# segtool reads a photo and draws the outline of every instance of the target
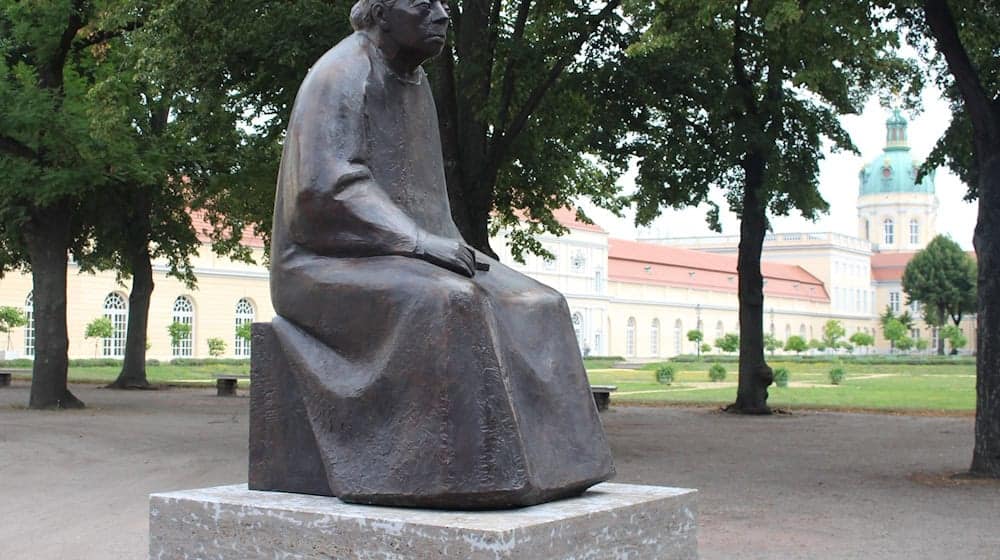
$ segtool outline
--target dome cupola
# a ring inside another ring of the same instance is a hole
[[[935,190],[933,171],[924,176],[918,184],[916,180],[921,162],[913,159],[907,139],[908,131],[908,122],[899,109],[894,109],[892,115],[886,120],[886,145],[881,155],[869,162],[860,172],[860,196],[888,193],[917,193],[934,194]]]

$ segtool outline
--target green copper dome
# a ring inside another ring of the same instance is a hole
[[[886,147],[881,155],[875,158],[863,168],[859,175],[861,196],[885,193],[918,193],[935,194],[934,172],[929,173],[919,184],[915,182],[919,166],[922,162],[913,160],[907,140],[907,121],[899,109],[895,109],[887,121]]]

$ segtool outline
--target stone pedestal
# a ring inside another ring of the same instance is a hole
[[[262,559],[339,559],[427,560],[434,559],[486,560],[511,559],[523,560],[600,559],[658,560],[697,558],[695,490],[607,483],[595,486],[582,496],[520,509],[476,512],[444,511],[351,505],[329,497],[247,490],[246,484],[151,495],[150,502],[150,559],[187,559],[239,560]]]

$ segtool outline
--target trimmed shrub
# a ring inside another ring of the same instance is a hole
[[[155,359],[147,359],[146,361],[146,365],[155,367],[156,366],[160,366],[161,362],[159,360]]]
[[[789,370],[783,367],[779,367],[774,370],[774,381],[776,386],[781,387],[787,387],[789,380]]]
[[[721,381],[725,379],[727,372],[725,367],[718,363],[715,363],[710,367],[709,372],[709,379],[714,382]]]
[[[670,365],[665,365],[656,370],[655,376],[657,383],[668,385],[672,384],[675,378],[676,369]]]
[[[846,374],[843,368],[838,367],[830,370],[829,375],[829,379],[831,384],[835,385],[839,385],[845,378]]]

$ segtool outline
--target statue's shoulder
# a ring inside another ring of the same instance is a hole
[[[372,67],[371,53],[372,45],[367,36],[359,32],[355,32],[330,49],[313,65],[302,84],[299,95],[309,92],[328,94],[333,90],[346,92],[363,90]]]

